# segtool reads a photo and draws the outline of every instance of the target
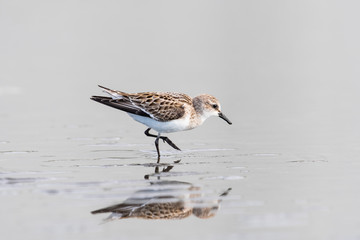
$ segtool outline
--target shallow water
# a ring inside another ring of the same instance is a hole
[[[311,133],[298,129],[291,132],[298,137],[290,142],[282,140],[290,137],[284,132],[271,133],[271,143],[266,138],[266,130],[248,128],[242,131],[242,124],[229,126],[220,119],[211,119],[197,130],[168,135],[183,151],[177,151],[161,142],[160,147],[163,155],[160,164],[156,164],[156,153],[152,138],[144,136],[142,125],[134,123],[131,129],[116,126],[119,120],[131,125],[133,121],[125,114],[115,111],[120,119],[109,120],[104,126],[102,118],[91,118],[88,112],[71,120],[53,119],[47,115],[34,116],[35,121],[25,122],[17,128],[7,125],[12,129],[2,136],[1,145],[0,193],[4,206],[1,211],[2,233],[10,239],[19,239],[30,235],[35,239],[102,239],[164,239],[170,237],[176,239],[220,238],[231,239],[352,239],[357,236],[359,221],[357,217],[359,194],[354,183],[359,180],[356,168],[360,166],[355,159],[358,153],[350,147],[340,146],[331,140],[321,136],[322,144],[307,143],[301,139],[309,137]],[[181,218],[175,214],[167,220],[147,220],[140,218],[120,219],[119,215],[108,213],[90,214],[95,210],[126,202],[136,206],[164,202],[177,202],[189,212]],[[207,218],[201,219],[190,212],[195,208],[214,208]],[[6,115],[9,121],[15,115]],[[98,107],[94,103],[89,109]]]
[[[360,41],[358,3],[338,1],[228,1],[73,1],[0,1],[0,195],[2,205],[0,209],[1,239],[201,239],[317,239],[351,240],[360,238],[359,144],[360,140],[359,79],[360,52],[358,45]],[[158,91],[184,92],[192,96],[203,93],[213,94],[220,100],[224,113],[234,124],[230,126],[219,118],[208,119],[203,126],[191,131],[169,134],[170,139],[183,150],[177,151],[160,141],[161,163],[157,166],[154,139],[144,136],[146,127],[134,121],[125,114],[90,100],[90,96],[102,94],[97,84],[127,92]],[[159,212],[147,210],[162,207],[173,212],[168,221],[138,218],[119,219],[119,215],[108,213],[90,214],[94,211],[126,202],[118,211],[138,213],[133,207],[141,204],[146,216],[160,217]]]

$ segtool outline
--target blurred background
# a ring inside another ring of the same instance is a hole
[[[204,127],[188,132],[177,133],[170,136],[179,145],[191,149],[191,139],[197,142],[216,139],[216,146],[235,149],[236,154],[227,160],[244,164],[255,172],[254,161],[244,162],[241,154],[255,153],[251,158],[261,159],[267,156],[255,154],[278,153],[288,160],[288,154],[307,162],[321,161],[323,165],[316,169],[311,164],[299,169],[279,168],[258,164],[270,175],[273,170],[290,177],[299,172],[301,176],[295,180],[307,200],[299,202],[311,209],[311,199],[323,207],[328,200],[333,219],[322,213],[308,224],[313,231],[298,231],[319,234],[326,229],[339,230],[339,239],[345,231],[352,237],[359,236],[357,204],[360,196],[355,193],[359,178],[355,170],[359,168],[360,74],[360,2],[353,0],[316,0],[288,1],[284,0],[220,1],[207,0],[159,1],[72,0],[52,1],[0,0],[0,159],[3,163],[0,172],[36,170],[45,163],[43,159],[51,160],[91,159],[92,155],[72,142],[72,138],[80,141],[100,141],[88,138],[121,136],[120,143],[147,143],[146,148],[152,150],[152,142],[143,135],[145,128],[124,114],[91,101],[89,96],[102,94],[97,84],[126,92],[163,91],[183,92],[193,96],[203,93],[213,94],[221,101],[223,111],[233,123],[231,127],[221,120],[209,119]],[[276,194],[277,189],[252,192],[258,186],[264,186],[269,179],[265,177],[241,186],[245,196],[286,205],[289,200],[279,201]],[[258,235],[240,235],[235,225],[232,236],[234,240],[241,236],[245,239],[260,239]],[[19,223],[3,219],[4,229],[16,229]],[[17,194],[6,194],[7,204],[17,210],[13,197]],[[277,179],[277,184],[291,182],[286,177]],[[86,211],[79,212],[77,216],[94,209],[86,205]],[[31,158],[20,157],[29,150]],[[79,228],[89,229],[91,225],[86,223]],[[240,223],[257,224],[256,219],[250,223],[246,220]],[[73,176],[71,168],[66,176]],[[1,216],[8,216],[10,212],[3,212]],[[273,239],[281,239],[282,232]],[[328,189],[323,194],[318,189]],[[266,223],[273,222],[271,216]],[[60,230],[54,229],[48,235]],[[30,226],[27,232],[33,232]],[[268,211],[274,210],[270,205]],[[10,156],[6,153],[17,153]],[[77,178],[84,176],[78,173]],[[263,191],[264,195],[256,195]]]
[[[174,91],[187,93],[192,96],[202,93],[211,93],[221,100],[224,110],[235,123],[235,127],[258,123],[262,126],[271,123],[267,128],[282,127],[291,121],[290,132],[293,124],[306,125],[316,131],[336,132],[341,137],[358,132],[359,110],[356,106],[359,87],[360,35],[358,26],[359,18],[357,11],[360,4],[356,1],[161,1],[38,1],[4,1],[0,2],[0,65],[0,102],[2,121],[7,114],[21,113],[27,120],[37,112],[54,116],[68,114],[67,118],[91,110],[93,115],[99,114],[96,107],[88,99],[90,95],[99,94],[98,84],[129,92],[152,91]],[[335,131],[341,125],[341,130]]]

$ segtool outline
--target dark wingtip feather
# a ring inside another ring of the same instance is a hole
[[[105,105],[133,114],[142,116],[146,117],[150,117],[150,115],[143,111],[139,108],[137,108],[123,102],[123,100],[119,99],[112,99],[111,97],[97,96],[92,96],[90,99]]]
[[[107,212],[108,211],[104,211],[104,209],[98,209],[100,210],[91,211],[91,214],[95,214]]]
[[[90,99],[98,102],[109,101],[113,99],[109,97],[99,96],[93,96],[91,97],[90,98]]]
[[[90,97],[90,99],[94,101],[100,102],[100,99],[95,96]]]

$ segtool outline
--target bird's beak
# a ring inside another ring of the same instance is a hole
[[[219,112],[218,116],[224,120],[229,124],[231,125],[233,123],[221,112]]]

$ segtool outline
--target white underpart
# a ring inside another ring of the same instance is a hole
[[[190,117],[186,117],[178,119],[165,122],[161,122],[148,117],[145,117],[129,113],[128,113],[133,119],[153,129],[159,133],[166,133],[182,131],[192,129],[188,126],[190,126]]]

